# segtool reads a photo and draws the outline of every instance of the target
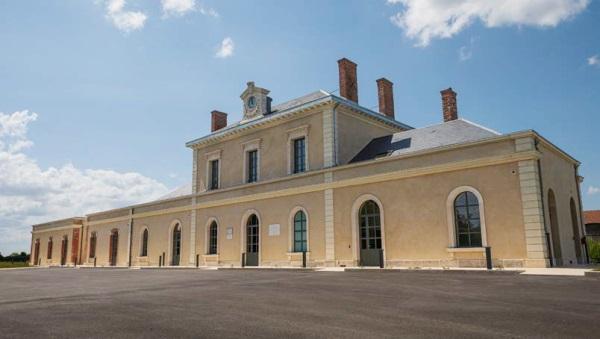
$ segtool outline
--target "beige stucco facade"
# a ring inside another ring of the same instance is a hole
[[[379,206],[383,263],[385,267],[485,267],[485,246],[490,246],[494,267],[546,267],[552,264],[567,265],[582,262],[583,248],[577,249],[576,229],[583,235],[576,161],[533,131],[521,132],[352,163],[348,162],[372,139],[405,130],[405,126],[340,98],[331,95],[268,118],[253,120],[188,143],[193,155],[192,194],[184,196],[88,215],[75,224],[51,223],[33,226],[32,253],[40,242],[38,265],[60,265],[56,260],[45,260],[48,238],[59,239],[76,228],[82,230],[76,264],[91,266],[110,266],[111,234],[119,232],[115,266],[154,266],[163,265],[240,267],[246,248],[248,218],[254,213],[259,219],[258,265],[275,267],[302,266],[302,253],[293,251],[293,220],[296,212],[303,211],[306,217],[306,249],[307,267],[334,266],[355,267],[361,264],[359,240],[359,210],[364,202],[373,201]],[[479,199],[482,246],[461,248],[457,244],[453,201],[461,192],[470,192]],[[304,136],[306,143],[306,172],[291,175],[293,152],[291,141]],[[249,149],[258,151],[258,182],[247,183],[246,153]],[[208,191],[209,161],[219,159],[219,188]],[[560,255],[553,262],[548,247],[554,231],[559,233]],[[557,231],[551,230],[548,190],[554,190]],[[209,225],[217,223],[217,252],[209,255]],[[181,230],[179,263],[173,263],[174,229]],[[148,230],[147,255],[142,256],[143,230]],[[91,234],[96,236],[95,256],[90,256]],[[60,243],[55,243],[53,258],[59,257]],[[570,200],[575,202],[575,219],[571,214]],[[573,228],[572,220],[579,220]]]

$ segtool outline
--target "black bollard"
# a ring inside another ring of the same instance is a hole
[[[306,251],[303,251],[302,254],[302,267],[305,268],[306,268]]]
[[[488,270],[491,270],[493,266],[492,265],[491,248],[492,247],[486,246],[485,249],[486,261],[486,265]]]

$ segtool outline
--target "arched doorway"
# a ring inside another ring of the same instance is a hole
[[[172,266],[179,266],[180,262],[181,250],[181,226],[178,222],[178,224],[176,224],[173,230],[172,237],[172,242],[173,246],[172,247]]]
[[[556,204],[556,199],[554,193],[551,188],[548,193],[548,202],[550,222],[551,232],[552,249],[553,261],[555,265],[562,265],[562,253],[561,249],[559,228],[558,221],[557,209]]]
[[[576,206],[572,197],[570,200],[570,208],[572,227],[573,233],[573,237],[575,252],[578,265],[579,264],[583,263],[582,259],[581,240],[580,236]]]
[[[259,220],[256,214],[252,214],[247,220],[246,227],[246,259],[245,266],[259,266]]]
[[[61,260],[60,262],[62,266],[66,265],[68,248],[68,237],[69,236],[65,235],[62,240],[61,247]]]
[[[359,235],[360,257],[360,266],[380,266],[381,262],[382,254],[381,222],[380,209],[377,203],[372,200],[368,200],[361,205],[359,212]]]
[[[116,266],[117,262],[118,250],[118,231],[119,230],[115,229],[111,231],[111,233],[109,241],[109,262],[110,266]]]

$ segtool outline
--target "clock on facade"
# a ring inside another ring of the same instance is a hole
[[[250,96],[252,97],[249,97],[247,102],[248,108],[252,109],[256,107],[256,98],[254,96]]]

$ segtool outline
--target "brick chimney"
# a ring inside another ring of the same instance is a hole
[[[395,118],[394,109],[393,86],[392,82],[385,78],[381,78],[375,81],[377,82],[378,93],[379,111],[393,120]]]
[[[357,70],[357,65],[353,62],[345,58],[341,58],[343,59],[338,60],[339,74],[339,81],[340,95],[345,98],[352,101],[358,103]]]
[[[215,110],[214,109],[211,113],[211,132],[214,132],[219,130],[227,126],[227,113],[222,112]]]
[[[456,99],[457,93],[452,90],[452,87],[441,91],[442,101],[443,114],[444,122],[452,121],[458,119],[457,101]]]

